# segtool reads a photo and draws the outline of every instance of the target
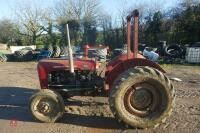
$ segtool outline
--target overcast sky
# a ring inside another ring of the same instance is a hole
[[[154,7],[156,7],[157,6],[162,8],[163,9],[167,9],[171,7],[176,6],[178,0],[99,0],[102,8],[104,11],[108,13],[112,16],[117,17],[117,15],[119,11],[119,9],[123,7],[128,8],[133,7],[137,5],[150,5]],[[4,0],[0,0],[0,19],[5,18],[12,18],[14,11],[13,12],[13,7],[17,6],[20,2],[21,3],[29,1],[30,5],[31,4],[31,0]],[[48,7],[53,7],[58,0],[37,0],[37,2],[39,2],[41,6],[45,8]],[[125,5],[123,4],[125,1]],[[35,0],[32,0],[33,1]]]

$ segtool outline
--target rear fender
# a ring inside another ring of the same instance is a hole
[[[107,66],[105,76],[105,80],[104,89],[107,91],[111,89],[112,87],[112,85],[116,78],[122,73],[131,68],[133,68],[137,66],[147,66],[157,69],[162,72],[165,73],[165,72],[158,64],[147,59],[141,58],[135,58],[133,59],[129,59],[122,61],[124,62],[119,62],[119,63],[111,67],[112,66]]]

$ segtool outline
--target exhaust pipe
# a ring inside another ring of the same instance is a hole
[[[134,10],[133,12],[134,20],[134,58],[137,58],[138,50],[138,31],[139,17],[139,11],[138,10]]]
[[[130,47],[131,43],[131,39],[130,41],[131,33],[131,18],[134,17],[134,36],[133,40],[134,44],[134,49],[133,47],[134,51],[133,49],[134,54],[133,58],[137,58],[138,50],[138,28],[139,16],[139,12],[138,10],[134,10],[128,17],[127,15],[127,55],[129,60],[131,56],[131,45]]]
[[[131,16],[127,16],[127,53],[128,59],[130,59],[131,51],[130,43],[131,29]]]
[[[67,23],[66,25],[67,31],[68,45],[69,61],[70,67],[70,72],[73,73],[74,73],[74,65],[73,58],[73,54],[70,41],[69,28]]]

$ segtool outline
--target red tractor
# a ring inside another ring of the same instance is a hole
[[[156,63],[144,58],[142,55],[138,54],[138,18],[139,14],[138,10],[134,10],[127,18],[127,54],[117,56],[106,65],[104,77],[99,72],[99,67],[98,62],[89,58],[78,59],[71,57],[68,59],[47,59],[41,60],[38,64],[38,71],[41,87],[41,91],[38,92],[31,97],[29,107],[32,114],[36,119],[45,122],[55,122],[63,116],[65,106],[63,101],[63,97],[80,96],[108,96],[110,108],[116,118],[119,121],[123,122],[127,125],[134,127],[144,128],[153,127],[165,121],[167,117],[171,114],[174,103],[175,95],[173,86],[165,74],[165,71]],[[132,53],[130,45],[131,23],[131,19],[134,18],[134,49]]]

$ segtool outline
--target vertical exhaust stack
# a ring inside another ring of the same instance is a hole
[[[84,55],[87,60],[88,57],[88,49],[90,48],[88,44],[84,46]]]
[[[74,65],[73,58],[73,54],[70,41],[69,28],[67,23],[66,25],[67,31],[68,45],[69,58],[70,70],[71,73],[74,73]]]
[[[127,16],[127,55],[129,60],[131,56],[131,45],[130,47],[131,41],[130,42],[131,32],[131,18],[134,17],[134,36],[133,40],[134,44],[134,54],[133,58],[137,58],[138,50],[138,30],[139,16],[139,12],[138,10],[134,10],[131,15]]]
[[[130,59],[131,53],[131,49],[130,45],[131,41],[130,43],[131,29],[131,16],[127,16],[127,55],[128,59]]]
[[[138,50],[138,31],[139,17],[139,11],[138,10],[134,10],[133,12],[134,20],[134,58],[137,58]]]

